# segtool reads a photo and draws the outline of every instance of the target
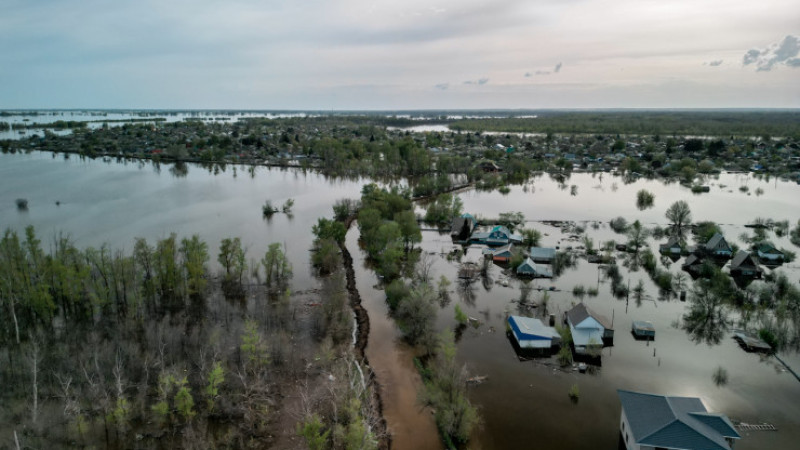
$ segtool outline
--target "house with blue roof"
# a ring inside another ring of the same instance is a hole
[[[741,438],[728,418],[722,414],[708,412],[700,399],[695,397],[675,397],[621,390],[617,390],[622,407],[620,423],[621,438],[626,449],[633,450],[671,449],[680,450],[732,450],[735,441]]]
[[[519,316],[509,316],[508,321],[514,339],[521,349],[533,349],[546,350],[552,347],[560,345],[560,335],[555,328],[544,325],[539,319]]]

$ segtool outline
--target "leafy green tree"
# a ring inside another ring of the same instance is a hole
[[[331,431],[324,429],[324,426],[318,415],[312,414],[311,416],[306,418],[303,422],[297,424],[297,434],[303,437],[310,450],[325,450],[327,446],[327,442]]]
[[[225,380],[225,372],[220,362],[215,362],[208,376],[208,383],[205,388],[205,393],[209,411],[213,411],[218,397],[219,397],[219,389]]]
[[[417,243],[421,242],[422,238],[420,229],[413,211],[408,210],[395,213],[394,220],[398,225],[400,230],[401,238],[406,248],[410,247]]]
[[[271,288],[274,284],[281,289],[285,287],[292,274],[292,266],[278,242],[270,244],[266,253],[261,262],[265,269],[266,285]]]
[[[247,269],[246,254],[246,250],[242,247],[240,237],[234,238],[226,238],[221,241],[218,257],[218,261],[225,270],[225,280],[230,281],[238,280],[241,284],[242,276]]]
[[[190,239],[185,238],[181,240],[180,252],[182,256],[183,265],[187,280],[189,294],[194,295],[202,293],[205,289],[207,284],[206,274],[209,257],[207,244],[200,239],[199,235],[194,234]]]
[[[317,224],[312,227],[312,231],[316,237],[317,240],[332,239],[337,243],[341,244],[344,243],[347,231],[343,223],[337,221],[324,218],[319,218]]]

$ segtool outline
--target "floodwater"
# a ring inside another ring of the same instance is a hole
[[[284,244],[294,269],[293,285],[295,290],[305,290],[315,286],[308,253],[313,237],[311,228],[319,217],[333,217],[332,205],[340,198],[359,198],[362,182],[328,178],[309,172],[261,167],[251,167],[227,165],[224,170],[207,169],[195,164],[186,164],[186,174],[176,171],[171,164],[154,165],[151,161],[106,162],[102,159],[82,159],[74,155],[65,160],[62,154],[36,152],[29,154],[0,154],[0,229],[12,228],[20,232],[28,225],[34,225],[45,249],[56,232],[68,233],[80,248],[105,244],[130,251],[137,236],[152,242],[175,232],[180,238],[198,234],[208,243],[212,267],[217,267],[216,258],[220,241],[228,237],[240,237],[249,259],[260,261],[270,244],[276,242]],[[268,220],[262,216],[262,206],[267,199],[279,207],[290,197],[296,201],[291,215],[278,213]],[[17,211],[15,198],[28,198],[28,211]]]
[[[470,287],[454,287],[453,301],[438,314],[438,328],[455,327],[453,307],[457,303],[470,316],[482,322],[478,328],[467,327],[458,346],[459,357],[473,375],[488,376],[488,382],[471,388],[471,400],[479,406],[484,424],[474,434],[469,448],[495,449],[529,447],[574,449],[617,448],[620,409],[616,389],[624,389],[670,395],[701,397],[709,410],[724,413],[733,419],[751,423],[768,422],[779,428],[778,432],[745,432],[736,449],[793,448],[800,439],[800,383],[773,358],[766,358],[740,350],[728,331],[717,345],[694,342],[677,326],[689,303],[659,300],[658,290],[643,269],[632,273],[620,265],[622,276],[634,286],[642,279],[649,295],[640,305],[614,299],[597,265],[579,259],[578,266],[554,280],[535,280],[530,298],[538,302],[550,287],[548,311],[533,311],[533,316],[544,317],[554,313],[558,319],[578,300],[571,294],[574,285],[599,288],[599,296],[584,298],[589,307],[615,322],[614,346],[603,349],[602,366],[593,375],[561,370],[553,357],[520,362],[505,332],[505,317],[519,313],[513,300],[520,298],[520,282],[510,277],[507,287],[500,283],[506,277],[499,266],[492,267],[489,283],[475,282]],[[727,239],[743,248],[738,235],[749,230],[742,226],[758,216],[797,223],[800,206],[800,186],[793,183],[760,180],[744,175],[723,175],[707,182],[713,186],[710,194],[695,195],[681,185],[642,180],[628,185],[609,175],[576,174],[566,181],[567,188],[547,176],[536,178],[526,189],[514,187],[509,195],[472,191],[460,194],[467,212],[493,218],[506,211],[522,211],[529,220],[563,220],[585,225],[597,248],[610,239],[625,243],[626,237],[615,234],[606,223],[619,215],[631,222],[637,219],[651,227],[655,224],[666,225],[665,209],[676,200],[685,199],[691,207],[694,220],[713,220],[721,223]],[[452,248],[449,236],[427,231],[423,236],[423,249],[435,253],[434,280],[442,273],[454,281],[458,265],[440,256]],[[578,247],[583,243],[571,240],[556,227],[537,222],[525,224],[543,232],[542,246]],[[634,340],[630,332],[631,320],[650,320],[656,327],[656,341],[648,343]],[[641,212],[636,207],[636,192],[644,187],[655,194],[655,207]],[[717,387],[711,377],[718,365],[728,370],[728,385]],[[796,283],[800,272],[796,262],[778,269]],[[575,405],[566,394],[573,383],[579,386],[580,398]],[[780,355],[797,370],[800,366],[800,357],[795,353]],[[480,248],[469,248],[464,259],[476,261],[481,257]],[[797,251],[788,240],[769,235],[778,246]],[[746,195],[737,188],[746,184],[752,192],[761,187],[763,195]],[[680,272],[680,260],[666,268],[674,273]],[[657,256],[657,242],[650,238],[649,243]],[[599,221],[597,230],[584,221]],[[571,195],[570,185],[577,185],[576,195]]]
[[[280,113],[245,111],[174,111],[170,110],[158,111],[87,110],[54,110],[52,111],[40,111],[35,115],[31,115],[11,112],[6,116],[0,116],[0,122],[11,124],[25,124],[30,125],[50,123],[60,121],[89,122],[87,126],[91,129],[101,128],[106,120],[109,127],[120,126],[130,121],[160,120],[166,122],[175,122],[189,119],[210,122],[235,122],[241,119],[250,118],[264,118],[307,117],[311,115],[302,112]],[[34,134],[43,135],[44,128],[34,128],[24,130],[16,130],[0,131],[0,139],[16,139],[25,138]],[[54,134],[64,135],[72,133],[70,129],[50,129]]]
[[[479,408],[484,423],[474,434],[469,448],[498,449],[518,447],[563,448],[617,448],[620,406],[615,390],[626,389],[673,395],[699,396],[709,409],[746,422],[768,422],[779,428],[777,432],[746,432],[737,449],[794,448],[800,437],[800,383],[773,359],[741,351],[726,331],[718,344],[694,343],[677,324],[689,304],[675,299],[663,301],[644,270],[631,273],[620,265],[622,275],[634,285],[643,280],[650,296],[639,304],[614,299],[597,266],[584,260],[555,280],[536,280],[531,298],[540,302],[544,290],[553,286],[547,312],[533,311],[536,316],[561,315],[577,301],[572,294],[573,286],[598,287],[600,295],[584,299],[589,306],[615,322],[615,346],[603,349],[602,366],[592,375],[558,369],[554,359],[519,360],[505,333],[505,317],[516,313],[521,284],[512,278],[504,287],[502,268],[493,266],[489,280],[464,287],[456,283],[457,262],[449,262],[441,255],[454,247],[446,233],[424,232],[422,246],[433,262],[434,280],[442,273],[453,281],[451,300],[437,315],[437,330],[455,327],[453,308],[457,304],[482,324],[464,330],[458,345],[459,357],[471,374],[489,376],[486,383],[470,388],[470,398]],[[299,170],[256,168],[252,178],[247,167],[229,165],[221,171],[188,164],[185,171],[149,162],[83,159],[39,152],[0,156],[0,227],[21,230],[28,224],[35,225],[44,245],[60,230],[71,235],[79,247],[105,244],[131,250],[135,236],[154,240],[175,232],[182,237],[197,233],[209,243],[213,266],[220,239],[240,235],[251,259],[259,260],[271,242],[284,242],[294,269],[293,290],[304,290],[317,286],[308,262],[312,226],[320,216],[331,217],[331,205],[339,198],[358,198],[364,180],[342,181]],[[524,188],[516,185],[508,195],[473,191],[459,193],[467,212],[492,218],[505,211],[521,211],[543,235],[542,246],[579,246],[559,229],[536,221],[547,220],[587,221],[586,228],[598,248],[605,240],[626,240],[609,229],[607,221],[617,216],[665,226],[664,210],[677,199],[688,200],[695,220],[713,220],[722,224],[727,238],[743,247],[739,239],[744,224],[759,216],[796,223],[800,209],[800,185],[728,174],[707,181],[712,193],[694,195],[681,185],[642,180],[629,184],[609,175],[574,174],[562,184],[546,175],[535,179]],[[364,265],[364,256],[357,246],[357,229],[351,229],[346,241],[354,260],[358,288],[371,323],[367,355],[381,385],[385,414],[396,450],[441,447],[429,413],[416,404],[416,390],[420,382],[412,362],[413,350],[405,345],[388,313],[377,277]],[[631,320],[651,320],[657,329],[655,342],[634,341],[629,331]],[[261,206],[268,199],[279,205],[289,198],[295,199],[294,216],[277,214],[269,221],[262,219]],[[636,208],[636,192],[644,187],[655,194],[655,207],[641,212]],[[711,374],[719,365],[728,371],[729,383],[715,386]],[[796,262],[778,269],[796,283],[800,272]],[[566,393],[574,383],[580,387],[580,400],[573,404]],[[798,353],[780,355],[796,370],[800,368]],[[21,196],[29,200],[29,211],[18,211],[13,201]],[[470,248],[464,258],[478,261],[481,249]],[[797,250],[786,240],[770,236],[781,247]],[[675,274],[680,270],[680,260],[667,268]],[[750,195],[738,190],[748,185]]]

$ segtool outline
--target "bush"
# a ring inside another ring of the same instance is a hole
[[[644,189],[638,191],[637,196],[637,209],[642,210],[653,207],[654,202],[654,194]]]
[[[401,279],[396,279],[389,284],[385,289],[386,297],[387,302],[391,310],[395,310],[399,304],[409,296],[411,291],[410,287]]]
[[[623,234],[627,232],[628,225],[626,219],[620,216],[611,220],[609,224],[613,231],[620,234]]]
[[[270,200],[267,200],[263,206],[262,207],[262,211],[264,216],[266,217],[270,217],[280,211],[275,207],[273,206]]]
[[[580,394],[579,388],[577,384],[573,384],[570,389],[568,393],[568,394],[570,398],[573,402],[577,402],[579,398]]]
[[[454,310],[455,312],[455,318],[456,322],[460,325],[466,325],[468,321],[468,317],[463,311],[460,307],[460,305],[456,305]]]

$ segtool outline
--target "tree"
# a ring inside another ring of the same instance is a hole
[[[199,235],[194,234],[190,239],[185,238],[181,240],[180,252],[182,256],[183,265],[187,281],[188,293],[192,295],[200,294],[204,291],[207,284],[206,275],[207,267],[207,263],[209,259],[207,243],[201,241]]]
[[[399,225],[401,237],[406,249],[414,245],[413,244],[421,242],[422,238],[420,229],[413,211],[409,210],[406,210],[395,213],[394,220]]]
[[[234,238],[226,238],[221,241],[218,257],[218,261],[225,270],[225,277],[227,281],[237,280],[241,283],[242,276],[247,267],[246,258],[246,250],[242,248],[240,237]]]
[[[532,228],[528,229],[521,229],[521,233],[523,237],[523,245],[527,247],[535,247],[539,246],[542,235],[538,230]]]
[[[333,239],[336,243],[341,244],[345,241],[347,230],[343,223],[337,221],[324,218],[319,218],[317,224],[312,226],[312,231],[318,241],[329,239]]]
[[[690,224],[692,219],[690,208],[687,202],[682,200],[679,200],[672,204],[667,210],[665,216],[672,224],[673,230],[675,234],[682,237],[686,227]]]
[[[397,318],[406,339],[413,345],[427,341],[433,336],[434,320],[436,316],[436,311],[433,301],[435,296],[432,290],[426,283],[411,290],[410,294],[404,300],[400,302],[397,308]]]
[[[292,275],[292,266],[282,249],[279,243],[270,244],[264,257],[261,262],[265,269],[266,286],[272,287],[274,282],[279,288],[283,288],[288,280]]]
[[[639,251],[642,246],[646,245],[646,239],[648,238],[649,234],[648,230],[642,226],[640,222],[637,219],[630,227],[628,233],[628,246],[634,249],[633,250],[634,254],[638,255]]]
[[[637,209],[642,210],[652,207],[654,202],[654,194],[644,189],[637,191]]]

